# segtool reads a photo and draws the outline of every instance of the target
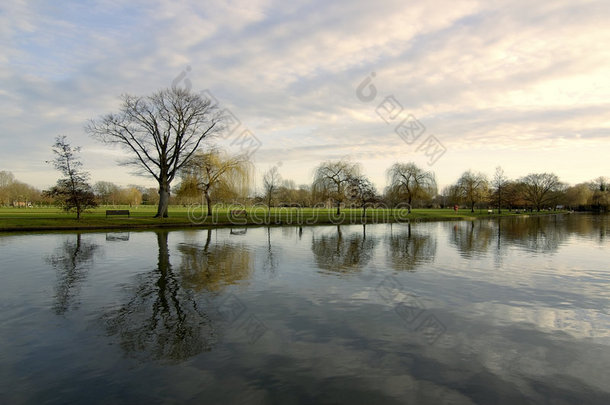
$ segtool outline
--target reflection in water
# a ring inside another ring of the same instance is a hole
[[[267,235],[267,244],[264,265],[263,264],[264,269],[268,271],[272,276],[275,276],[277,272],[278,260],[278,254],[272,246],[271,239],[271,228],[267,227],[266,231]]]
[[[363,224],[362,233],[344,235],[338,224],[336,234],[328,235],[324,235],[312,238],[312,250],[317,264],[320,269],[338,273],[349,273],[362,268],[371,260],[374,248],[376,244],[376,240],[366,235],[366,225]]]
[[[78,294],[80,284],[84,281],[91,266],[94,255],[99,250],[99,246],[93,243],[82,240],[82,235],[77,233],[74,240],[67,239],[54,255],[50,256],[46,260],[57,272],[57,283],[55,289],[55,298],[54,309],[56,313],[60,315],[65,313],[70,309],[76,309],[78,303],[74,302]]]
[[[180,267],[180,272],[183,286],[194,291],[200,291],[204,290],[216,292],[220,291],[227,285],[234,284],[242,280],[246,280],[250,278],[253,265],[253,256],[250,250],[242,243],[236,244],[225,241],[218,244],[211,244],[211,229],[208,229],[205,245],[187,244],[179,244],[178,249],[182,255],[182,261]]]
[[[503,222],[502,236],[505,243],[522,247],[527,251],[544,253],[549,252],[555,252],[559,247],[568,237],[570,233],[569,229],[565,225],[564,218],[557,216],[538,216],[529,218],[515,218]]]
[[[104,318],[108,333],[119,337],[121,346],[127,355],[147,359],[179,362],[204,351],[210,351],[215,342],[215,330],[210,318],[204,311],[205,306],[198,302],[191,292],[181,287],[179,277],[174,273],[170,260],[167,231],[157,231],[158,255],[157,268],[139,277],[137,285],[131,289],[132,293],[128,300],[117,309],[106,314]]]
[[[485,253],[488,249],[493,239],[493,230],[492,225],[488,222],[482,221],[460,222],[454,225],[450,237],[450,242],[455,245],[463,257],[468,258],[474,257]]]
[[[310,228],[249,228],[246,235],[236,235],[227,230],[132,233],[129,242],[104,241],[104,235],[22,235],[4,238],[0,256],[4,293],[0,299],[1,403],[88,403],[184,403],[316,403],[511,404],[532,403],[609,404],[610,393],[607,366],[610,362],[610,302],[607,231],[610,217],[570,216],[524,219],[518,217],[454,223],[314,227]],[[429,315],[447,327],[442,336],[432,344],[426,339]],[[43,262],[32,247],[61,247],[47,263]],[[281,264],[281,276],[269,282],[268,262]],[[58,308],[70,308],[70,316],[58,316],[48,309],[53,303]],[[112,247],[99,257],[89,240]],[[395,303],[414,304],[411,312],[397,313]],[[88,323],[92,316],[104,329],[105,337]],[[58,289],[48,292],[48,277],[54,284],[57,271]],[[397,288],[384,290],[385,280],[395,280]],[[400,271],[396,269],[418,270],[423,262],[428,271]],[[327,276],[355,272],[348,277]],[[493,269],[496,257],[502,261]]]
[[[545,253],[553,253],[573,235],[589,239],[597,239],[603,244],[608,222],[602,215],[597,220],[587,221],[582,221],[578,215],[554,215],[552,216],[511,217],[485,221],[460,222],[452,225],[452,229],[449,240],[458,250],[463,257],[470,258],[486,253],[494,242],[496,253],[503,254],[510,245],[530,252]]]
[[[106,235],[106,241],[129,241],[130,236],[130,232],[107,232]]]
[[[430,232],[424,233],[420,233],[412,230],[411,224],[409,223],[406,230],[401,227],[399,232],[395,232],[392,227],[387,239],[389,255],[391,265],[394,270],[405,270],[412,271],[422,264],[433,261],[436,253],[437,245],[436,239]]]

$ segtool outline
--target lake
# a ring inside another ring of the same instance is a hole
[[[0,235],[0,404],[120,403],[301,404],[610,404],[610,216],[577,214],[526,218],[518,217],[475,221],[396,224],[127,232],[22,234]]]

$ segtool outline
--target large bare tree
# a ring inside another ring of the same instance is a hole
[[[387,174],[389,180],[390,188],[392,188],[399,194],[406,195],[408,206],[408,212],[411,212],[412,200],[420,198],[433,197],[437,191],[437,187],[434,173],[430,171],[426,171],[420,168],[413,163],[395,163],[388,169]]]
[[[553,203],[557,198],[557,193],[563,186],[557,175],[550,173],[531,173],[519,180],[523,185],[524,199],[535,207],[539,212],[542,207]]]
[[[152,175],[158,184],[160,197],[156,217],[167,217],[171,183],[184,165],[189,161],[204,139],[208,138],[222,130],[222,117],[216,105],[209,100],[184,88],[163,89],[149,96],[122,95],[122,106],[117,113],[112,113],[90,121],[86,128],[87,132],[100,141],[111,144],[118,144],[132,156],[122,164],[135,166],[140,173]]]
[[[337,215],[340,215],[340,204],[347,198],[346,193],[349,184],[352,178],[358,175],[360,170],[358,165],[345,160],[329,161],[324,162],[318,166],[315,172],[312,190],[315,193],[321,194],[334,200],[337,208]]]

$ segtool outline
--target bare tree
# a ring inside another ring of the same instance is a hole
[[[272,204],[273,197],[278,190],[281,185],[282,181],[281,175],[279,173],[275,165],[264,174],[263,179],[263,186],[267,203],[267,207],[269,212]]]
[[[378,198],[375,187],[369,179],[363,175],[358,175],[352,177],[349,182],[349,195],[351,199],[359,203],[359,204],[362,209],[362,217],[364,218],[366,215],[366,205],[372,203],[378,200]]]
[[[222,116],[216,106],[208,99],[182,88],[172,88],[159,91],[149,96],[122,95],[122,105],[118,113],[112,113],[90,121],[86,128],[87,132],[102,142],[120,145],[133,156],[122,164],[135,166],[139,173],[152,175],[158,183],[160,196],[156,217],[167,217],[171,182],[198,149],[203,140],[212,136],[222,129]]]
[[[346,160],[341,160],[337,161],[327,161],[318,166],[315,172],[312,192],[321,194],[334,200],[337,208],[337,215],[340,215],[340,205],[346,198],[346,191],[350,180],[359,174],[359,166]]]
[[[13,173],[9,171],[0,171],[0,204],[5,205],[9,205],[10,201],[10,192],[9,190],[10,186],[14,184],[15,180]]]
[[[504,200],[504,192],[507,185],[509,181],[507,177],[505,176],[504,171],[499,165],[496,169],[493,180],[492,181],[492,185],[494,189],[495,198],[497,205],[498,213],[501,213],[501,207]]]
[[[8,186],[14,182],[15,180],[13,173],[9,171],[0,171],[0,188],[3,188]]]
[[[408,212],[411,213],[412,200],[421,198],[432,197],[437,193],[437,187],[434,173],[420,168],[413,163],[409,163],[403,164],[399,163],[395,163],[388,169],[387,174],[391,188],[398,193],[406,196],[408,205]]]
[[[120,190],[119,186],[111,182],[105,181],[99,181],[94,184],[93,188],[96,195],[99,200],[105,205],[111,204],[113,205],[115,204],[115,200]]]
[[[605,208],[607,210],[610,203],[610,188],[608,184],[608,180],[605,176],[600,176],[594,180],[591,184],[591,189],[593,192],[591,199],[591,204],[596,207],[597,210],[601,211]]]
[[[207,215],[212,215],[212,208],[211,192],[219,194],[224,190],[237,187],[239,188],[238,193],[245,194],[249,186],[251,171],[251,163],[246,155],[238,155],[230,156],[225,152],[217,148],[213,148],[207,152],[198,151],[184,167],[182,171],[183,177],[182,187],[192,185],[199,192],[203,193],[205,197],[207,206]]]
[[[556,200],[557,196],[557,192],[561,189],[562,185],[557,175],[550,173],[532,173],[519,180],[524,185],[523,190],[525,200],[534,206],[539,212],[542,207],[550,204]]]
[[[457,183],[460,194],[463,200],[467,201],[471,208],[471,212],[474,213],[474,207],[476,203],[482,201],[486,196],[488,192],[488,182],[486,176],[481,173],[475,173],[471,171],[467,171],[462,174]]]
[[[72,147],[68,142],[66,136],[58,136],[53,147],[55,158],[47,163],[51,164],[64,175],[64,178],[58,180],[56,185],[50,189],[45,191],[45,195],[53,198],[67,211],[76,210],[78,220],[82,212],[88,208],[97,206],[94,194],[90,186],[87,182],[89,175],[87,172],[82,171],[82,164],[76,155],[80,152],[80,147]]]

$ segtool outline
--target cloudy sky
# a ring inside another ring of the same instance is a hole
[[[357,161],[381,190],[385,185],[385,170],[394,162],[412,162],[435,171],[440,186],[454,182],[468,168],[490,174],[500,165],[512,179],[532,172],[553,171],[570,184],[609,174],[610,128],[610,3],[606,1],[358,1],[275,1],[255,0],[179,2],[173,1],[29,1],[2,2],[0,15],[0,170],[11,170],[18,179],[42,188],[54,183],[58,175],[44,162],[51,157],[50,147],[57,134],[67,135],[73,144],[82,146],[85,165],[94,181],[106,180],[125,185],[131,183],[152,185],[149,179],[131,176],[115,163],[122,153],[92,140],[82,131],[87,120],[118,109],[121,93],[145,95],[176,83],[198,92],[207,89],[242,122],[235,134],[249,130],[261,146],[252,154],[259,174],[276,164],[284,178],[310,184],[314,167],[323,160],[345,158]],[[245,146],[229,138],[219,142],[236,151]],[[405,118],[408,130],[400,135],[394,130]]]

